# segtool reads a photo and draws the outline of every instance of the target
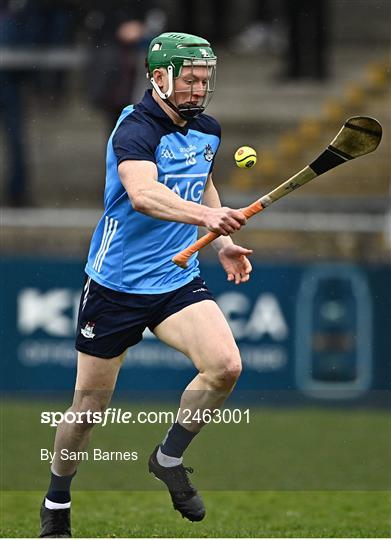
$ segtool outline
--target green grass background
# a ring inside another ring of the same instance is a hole
[[[89,462],[81,464],[73,484],[73,536],[86,537],[377,537],[391,536],[391,420],[388,411],[383,409],[300,407],[250,407],[250,424],[208,425],[196,439],[186,453],[185,464],[196,468],[192,481],[202,492],[207,508],[207,518],[200,524],[190,523],[173,510],[166,489],[148,474],[146,465],[148,456],[167,430],[168,425],[114,425],[104,428],[95,427],[90,447],[98,447],[108,450],[137,450],[140,457],[137,462]],[[54,429],[40,423],[41,410],[65,410],[66,404],[21,400],[8,400],[2,403],[1,516],[1,536],[37,536],[39,507],[49,480],[49,464],[40,460],[40,448],[52,448]],[[126,410],[148,409],[129,403],[117,404]],[[149,405],[150,410],[170,410],[168,405]]]
[[[389,537],[391,533],[391,520],[390,516],[391,498],[390,493],[382,492],[207,492],[203,494],[208,514],[202,523],[190,523],[173,510],[167,493],[157,492],[75,492],[73,496],[73,534],[77,537],[305,537]],[[2,494],[1,504],[2,508],[1,535],[9,537],[29,537],[37,535],[39,529],[38,512],[43,493],[31,492],[7,492]]]
[[[387,410],[371,409],[259,407],[250,407],[250,423],[230,424],[210,424],[194,439],[185,456],[185,463],[195,468],[194,482],[202,490],[278,491],[283,490],[387,490],[391,488],[391,418]],[[156,489],[156,482],[147,472],[148,457],[156,445],[164,436],[170,424],[114,424],[106,427],[95,426],[90,446],[107,450],[138,451],[139,460],[133,462],[117,461],[106,462],[89,460],[81,465],[74,483],[78,490],[144,491]],[[9,401],[3,404],[2,424],[3,436],[2,452],[3,460],[2,488],[8,490],[46,490],[49,464],[40,460],[40,448],[52,449],[55,429],[40,423],[41,410],[66,410],[65,403],[42,403],[26,401]],[[167,404],[149,405],[150,410],[168,410]],[[136,411],[134,404],[121,403],[123,410]]]

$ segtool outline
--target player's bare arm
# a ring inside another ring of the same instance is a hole
[[[120,163],[118,170],[121,180],[127,192],[133,208],[137,211],[162,220],[181,222],[205,227],[210,231],[226,236],[240,229],[247,222],[241,211],[221,206],[221,204],[207,204],[207,206],[184,200],[166,186],[157,181],[157,169],[154,163],[147,161],[139,161],[127,160]],[[211,200],[215,200],[212,196]]]
[[[252,267],[250,262],[246,256],[252,254],[252,250],[243,247],[235,244],[229,236],[217,238],[212,244],[217,251],[220,262],[227,273],[227,277],[228,281],[235,281],[235,284],[243,283],[249,280],[250,274]],[[220,198],[216,188],[213,183],[212,174],[210,174],[204,192],[203,203],[208,206],[216,208],[221,207]]]

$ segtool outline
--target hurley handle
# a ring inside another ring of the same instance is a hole
[[[213,241],[221,235],[211,232],[209,232],[200,238],[193,244],[179,253],[173,257],[172,262],[181,267],[186,269],[189,258],[195,253]],[[264,208],[260,202],[261,201],[257,201],[242,210],[243,214],[245,215],[246,219],[248,219],[259,212]]]

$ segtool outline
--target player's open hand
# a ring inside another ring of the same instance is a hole
[[[227,273],[227,277],[228,281],[235,281],[235,285],[249,281],[252,266],[247,256],[253,254],[252,250],[233,244],[219,249],[218,256],[220,261],[224,269]]]

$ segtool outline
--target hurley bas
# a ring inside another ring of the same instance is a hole
[[[94,461],[136,461],[138,458],[138,451],[104,451],[99,448],[95,448],[88,451],[70,451],[66,449],[61,449],[59,458],[63,461],[89,461],[90,459]],[[56,455],[56,451],[52,452],[45,448],[41,448],[40,453],[41,461],[48,461],[52,463]]]

